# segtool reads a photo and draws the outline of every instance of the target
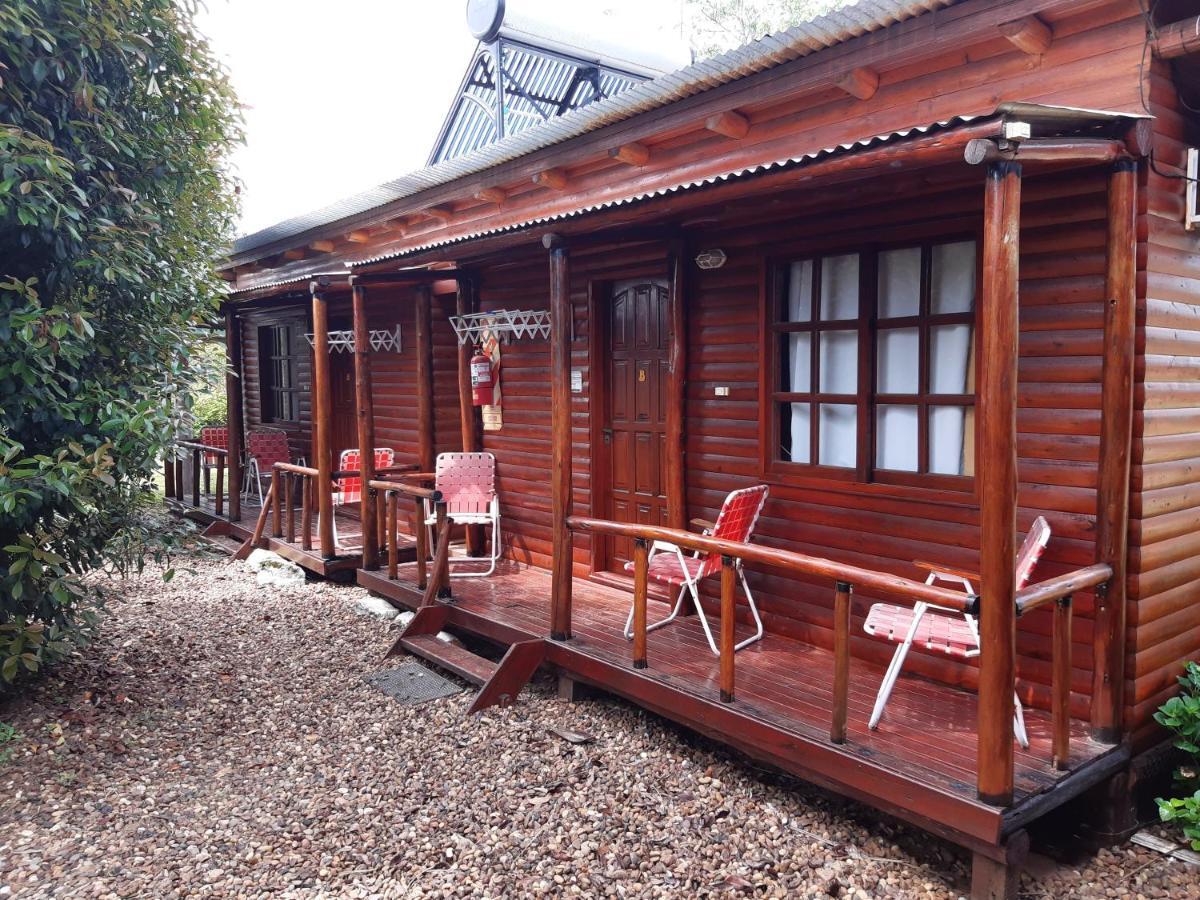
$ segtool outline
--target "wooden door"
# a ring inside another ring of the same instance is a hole
[[[665,280],[641,280],[614,283],[612,290],[608,326],[608,404],[604,434],[608,461],[608,517],[616,521],[661,525],[667,522],[664,472],[665,425],[669,359],[669,292]],[[620,571],[633,552],[629,540],[613,540],[608,548],[607,569]]]
[[[333,468],[337,469],[339,456],[343,450],[357,448],[358,444],[355,388],[354,357],[352,353],[335,351],[330,354],[331,404],[331,447]]]

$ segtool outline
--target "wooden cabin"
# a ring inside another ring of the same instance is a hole
[[[1151,714],[1172,692],[1184,661],[1200,654],[1199,432],[1200,284],[1193,161],[1200,131],[1194,4],[1159,2],[1150,21],[1134,0],[881,0],[740,49],[410,177],[336,212],[239,243],[228,260],[231,440],[270,420],[263,337],[281,324],[314,337],[296,356],[296,421],[283,423],[309,465],[285,470],[272,509],[208,514],[240,538],[284,548],[317,571],[349,558],[362,585],[419,614],[394,648],[425,656],[483,686],[474,708],[511,700],[539,664],[555,667],[568,694],[577,682],[597,685],[769,763],[955,841],[974,852],[974,897],[1010,896],[1031,825],[1067,804],[1101,796],[1098,832],[1128,829],[1140,763],[1163,742]],[[409,510],[440,500],[429,478],[436,453],[461,449],[495,454],[504,562],[490,578],[447,579],[450,556],[480,552],[480,535],[439,522],[430,548]],[[978,615],[980,654],[965,659],[914,646],[877,730],[867,721],[894,644],[863,632],[873,603],[909,605],[920,599]],[[721,558],[720,575],[705,582],[704,605],[720,636],[719,655],[710,654],[696,614],[647,632],[666,607],[647,578],[648,545],[657,539]],[[500,336],[500,403],[484,425],[471,398],[469,363],[477,348],[454,338],[472,313],[493,324],[519,311],[548,311],[549,335]],[[414,471],[377,472],[363,459],[358,548],[347,554],[326,531],[338,449],[390,445]],[[763,484],[770,494],[750,542],[702,538],[696,520],[713,521],[730,491]],[[499,665],[429,639],[446,624],[509,647]],[[1052,535],[1028,585],[1017,584],[1012,560],[1038,516]],[[919,560],[979,574],[974,595],[928,585]],[[751,626],[734,577],[740,560],[763,615],[765,638],[734,653]],[[400,353],[372,351],[371,333],[403,327]],[[353,353],[330,352],[330,331],[353,331]],[[1016,701],[1023,710],[1030,746],[1014,741]],[[621,634],[632,603],[634,639]]]

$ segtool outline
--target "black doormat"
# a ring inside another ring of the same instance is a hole
[[[364,681],[376,687],[399,702],[406,705],[415,705],[431,700],[454,695],[463,691],[462,687],[415,661],[409,661],[398,668],[365,676]]]

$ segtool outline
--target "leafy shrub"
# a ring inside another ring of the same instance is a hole
[[[203,394],[195,398],[192,408],[194,426],[197,431],[203,427],[225,425],[227,416],[227,403],[225,395],[211,394]]]
[[[0,687],[68,653],[95,624],[96,593],[82,576],[101,567],[125,573],[158,551],[153,530],[138,526],[161,453],[190,402],[190,384],[201,326],[212,322],[221,288],[210,263],[225,247],[235,210],[223,160],[239,133],[238,112],[227,80],[193,27],[194,0],[3,0],[0,4],[0,406]]]
[[[1190,758],[1190,762],[1179,767],[1175,773],[1176,786],[1185,794],[1194,791],[1193,795],[1180,798],[1157,799],[1161,820],[1181,823],[1186,836],[1191,840],[1193,849],[1200,850],[1200,663],[1189,662],[1179,680],[1183,688],[1179,695],[1168,700],[1153,716],[1157,721],[1176,735],[1174,746],[1182,751]]]

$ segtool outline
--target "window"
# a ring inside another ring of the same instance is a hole
[[[297,370],[299,333],[292,325],[272,325],[259,328],[260,362],[263,406],[262,417],[263,422],[288,422],[297,421],[299,417],[299,392]]]
[[[774,395],[776,449],[772,465],[779,472],[819,471],[825,477],[910,484],[928,484],[973,475],[976,244],[972,239],[824,256],[789,262],[776,270],[772,331],[777,377]]]

